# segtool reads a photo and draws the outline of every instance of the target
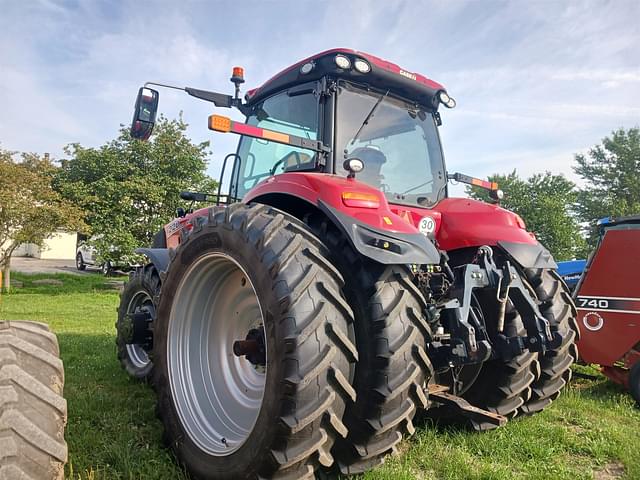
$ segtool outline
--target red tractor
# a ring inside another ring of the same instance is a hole
[[[479,430],[501,426],[509,417],[537,412],[552,403],[571,376],[570,365],[576,360],[576,309],[548,251],[526,229],[522,219],[497,205],[501,194],[495,184],[446,171],[439,134],[441,104],[451,109],[456,104],[441,84],[369,54],[337,48],[303,59],[240,98],[243,69],[234,68],[235,96],[188,88],[182,90],[218,107],[237,108],[246,116],[245,124],[217,115],[209,116],[209,129],[241,135],[237,150],[225,158],[221,178],[230,167],[228,192],[214,195],[187,193],[182,198],[209,201],[218,205],[184,213],[157,234],[153,248],[142,249],[150,263],[136,272],[123,293],[118,322],[119,359],[132,376],[149,379],[155,386],[166,439],[193,477],[206,479],[313,478],[315,472],[361,473],[381,463],[404,436],[414,433],[413,419],[418,412],[464,416]],[[135,138],[147,139],[152,132],[159,94],[147,84],[139,90],[131,133]],[[449,178],[490,189],[495,204],[448,197]]]

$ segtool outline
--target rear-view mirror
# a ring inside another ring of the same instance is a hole
[[[137,95],[132,123],[130,133],[133,138],[143,140],[147,140],[151,135],[155,122],[158,107],[159,93],[155,90],[145,87],[141,87]]]

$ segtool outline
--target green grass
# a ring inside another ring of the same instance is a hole
[[[154,413],[154,394],[149,387],[129,379],[115,358],[115,324],[118,293],[105,288],[105,278],[99,275],[28,275],[14,274],[13,278],[24,282],[24,287],[0,296],[0,319],[27,319],[47,322],[58,335],[66,375],[65,396],[68,402],[69,416],[66,437],[69,448],[68,479],[184,479],[188,478],[175,463],[170,452],[162,447],[162,428]],[[480,434],[423,423],[413,438],[400,446],[401,455],[388,460],[385,465],[365,475],[364,479],[406,480],[439,478],[446,479],[578,479],[599,478],[599,472],[611,466],[624,469],[624,478],[633,479],[640,478],[640,413],[627,393],[599,376],[597,380],[577,379],[548,410],[536,416],[514,420],[501,429]],[[54,278],[64,281],[64,286],[36,286],[31,281],[38,278]],[[589,367],[576,367],[593,374],[597,372]]]

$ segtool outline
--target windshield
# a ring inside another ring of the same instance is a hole
[[[389,202],[423,207],[432,205],[445,195],[446,178],[440,143],[433,115],[406,102],[392,98],[383,92],[372,92],[342,81],[340,85],[337,108],[337,126],[336,131],[337,173],[347,173],[342,166],[344,158],[359,157],[365,164],[364,170],[355,178],[377,188],[384,192]]]

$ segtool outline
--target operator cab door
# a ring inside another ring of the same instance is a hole
[[[250,190],[267,178],[284,172],[313,171],[317,168],[317,155],[314,151],[257,138],[242,136],[237,151],[238,158],[234,168],[230,188],[230,195],[240,200]],[[320,108],[317,81],[297,86],[269,97],[252,108],[246,120],[247,124],[312,140],[320,139]]]

